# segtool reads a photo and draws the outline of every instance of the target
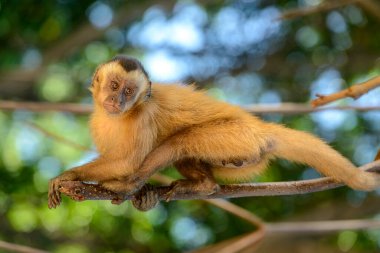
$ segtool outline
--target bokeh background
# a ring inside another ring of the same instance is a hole
[[[380,3],[372,1],[379,9],[368,9],[359,4],[343,6],[339,8],[286,20],[280,18],[285,11],[295,8],[314,7],[329,1],[317,0],[205,0],[201,1],[181,0],[78,1],[72,0],[40,1],[26,0],[15,1],[0,0],[0,100],[90,103],[92,99],[87,89],[96,66],[117,54],[127,54],[142,60],[153,82],[194,82],[216,98],[239,105],[293,102],[307,103],[318,93],[329,94],[380,74]],[[88,115],[54,112],[35,113],[23,110],[13,111],[2,110],[0,114],[0,240],[26,245],[54,252],[86,253],[91,252],[182,252],[215,243],[253,230],[249,224],[217,208],[198,201],[176,201],[161,204],[153,210],[145,213],[134,210],[129,202],[115,207],[107,201],[89,201],[77,203],[64,197],[62,206],[55,210],[47,209],[47,181],[66,169],[93,159],[96,155],[87,127]],[[270,222],[300,220],[309,221],[350,218],[376,218],[380,209],[379,192],[367,193],[342,188],[334,190],[299,196],[263,197],[230,200]],[[380,111],[365,112],[347,111],[326,111],[317,113],[297,115],[265,114],[259,116],[267,120],[285,124],[290,127],[315,133],[358,165],[371,162],[380,146]],[[380,230],[358,232],[349,230],[336,233],[326,233],[315,235],[285,235],[267,238],[260,252],[380,252]],[[297,180],[318,177],[317,173],[310,168],[278,160],[257,181]],[[354,101],[346,98],[337,105],[380,106],[380,90],[376,89]],[[87,147],[83,149],[65,144],[38,130],[33,124]]]

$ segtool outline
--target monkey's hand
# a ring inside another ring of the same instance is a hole
[[[75,180],[77,177],[75,172],[73,171],[66,171],[66,172],[59,176],[50,180],[49,182],[48,197],[48,206],[51,210],[51,208],[55,208],[59,206],[61,202],[61,194],[59,190],[61,186],[60,187],[60,182],[64,181],[68,181]]]

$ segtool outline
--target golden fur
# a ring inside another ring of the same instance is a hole
[[[354,165],[318,138],[304,132],[288,129],[280,125],[264,122],[240,108],[214,99],[208,96],[202,91],[196,91],[193,86],[169,85],[153,84],[152,91],[152,98],[135,109],[123,118],[111,118],[99,108],[95,110],[91,123],[93,138],[101,154],[108,151],[113,156],[125,156],[136,157],[132,163],[134,167],[127,166],[129,174],[139,169],[147,154],[169,137],[183,131],[182,141],[184,142],[181,148],[187,157],[196,157],[220,166],[220,161],[235,157],[248,160],[260,155],[263,150],[268,149],[268,154],[263,154],[259,163],[239,168],[229,168],[218,166],[212,168],[214,176],[224,182],[244,182],[251,181],[253,177],[266,168],[269,159],[278,157],[310,165],[325,175],[346,183],[354,188],[365,189],[372,189],[378,185],[379,179],[371,173],[362,172],[356,169]]]
[[[146,96],[150,82],[141,69],[127,72],[120,62],[112,61],[99,67],[94,76],[92,91],[95,104],[95,110],[91,117],[90,125],[92,136],[100,155],[95,161],[73,169],[52,180],[49,196],[51,200],[49,206],[54,207],[59,204],[60,198],[54,191],[60,180],[71,180],[98,181],[109,190],[131,194],[138,190],[153,173],[171,163],[175,164],[179,170],[188,180],[179,181],[172,189],[188,191],[203,191],[207,195],[217,190],[214,178],[222,182],[247,182],[267,167],[269,160],[278,157],[310,165],[326,176],[332,176],[336,181],[343,182],[354,189],[371,190],[379,186],[380,176],[373,173],[360,171],[349,161],[318,138],[307,133],[287,128],[281,125],[265,122],[238,107],[214,99],[206,95],[204,91],[197,91],[193,86],[152,84],[152,97]],[[103,103],[112,94],[112,101],[123,95],[123,91],[110,91],[109,86],[114,78],[128,87],[136,88],[134,97],[126,99],[125,105],[120,101],[115,104],[119,113],[115,115],[109,113]]]

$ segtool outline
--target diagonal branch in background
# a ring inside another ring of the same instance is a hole
[[[325,12],[340,8],[345,6],[354,4],[359,6],[374,17],[380,21],[380,7],[379,3],[373,0],[337,0],[333,1],[331,0],[327,0],[322,3],[318,5],[314,6],[293,9],[285,11],[281,14],[279,18],[284,20],[288,19],[292,19],[306,16],[322,12]]]
[[[288,115],[296,114],[300,114],[316,112],[330,110],[348,110],[365,111],[380,110],[380,106],[332,106],[328,107],[314,108],[308,104],[296,103],[283,103],[281,104],[273,104],[247,105],[241,107],[249,112],[257,114],[290,114]],[[24,110],[36,112],[44,112],[53,111],[68,112],[78,114],[88,114],[93,111],[92,106],[87,104],[63,103],[35,102],[23,102],[0,100],[0,110]]]
[[[369,13],[378,20],[380,21],[380,5],[378,1],[372,0],[357,0],[358,4],[366,11]]]
[[[82,151],[90,151],[90,149],[78,143],[72,141],[68,139],[62,137],[52,132],[45,129],[34,123],[30,122],[26,122],[27,125],[32,128],[42,133],[46,136],[58,141],[62,143],[72,147],[78,149]]]
[[[321,106],[343,98],[350,97],[356,99],[373,89],[380,87],[380,76],[371,79],[365,82],[358,84],[356,84],[346,89],[330,95],[325,95],[317,94],[318,98],[313,100],[311,103],[313,107]]]
[[[299,8],[284,11],[280,16],[279,19],[292,19],[309,15],[317,13],[330,11],[344,6],[354,4],[358,2],[358,0],[341,0],[339,1],[325,1],[322,3],[318,5],[309,7]]]
[[[107,29],[97,29],[92,24],[87,21],[82,24],[74,31],[66,37],[56,42],[53,46],[42,53],[42,62],[41,66],[33,70],[27,70],[21,68],[1,73],[0,78],[0,94],[5,95],[18,95],[19,92],[24,92],[33,85],[37,78],[39,78],[46,69],[49,64],[59,61],[64,57],[67,57],[83,47],[87,44],[100,38],[104,35]],[[126,1],[124,6],[118,9],[112,22],[109,27],[117,26],[118,27],[126,25],[142,17],[145,11],[150,7],[151,3],[148,1],[142,1],[138,3]],[[162,0],[160,1],[156,1],[155,4],[166,10],[172,9],[176,1],[172,0]]]
[[[3,249],[7,251],[5,252],[10,252],[27,253],[48,253],[50,252],[38,249],[37,249],[26,246],[16,244],[3,241],[0,241],[0,249]]]

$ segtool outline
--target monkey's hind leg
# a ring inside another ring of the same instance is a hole
[[[174,164],[177,169],[185,178],[174,181],[171,185],[171,190],[167,193],[166,197],[166,201],[170,201],[171,198],[177,193],[198,194],[206,196],[214,193],[220,189],[220,186],[216,182],[212,174],[210,164],[202,161],[191,158],[187,159],[183,159],[176,162]]]

